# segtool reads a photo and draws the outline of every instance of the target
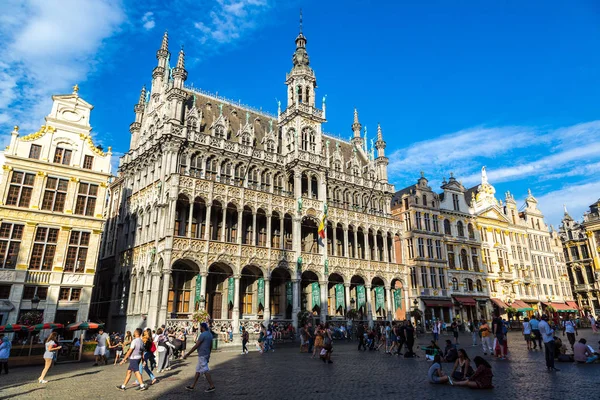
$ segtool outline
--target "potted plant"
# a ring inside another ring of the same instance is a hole
[[[517,310],[513,307],[509,307],[505,309],[505,310],[508,315],[508,319],[511,320],[512,320],[513,316],[517,313]]]

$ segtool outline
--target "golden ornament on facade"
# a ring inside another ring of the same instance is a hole
[[[52,133],[56,132],[56,128],[53,127],[49,125],[42,125],[39,131],[23,137],[20,139],[23,141],[31,141],[39,139],[47,133]]]

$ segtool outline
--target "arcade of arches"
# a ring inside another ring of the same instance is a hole
[[[326,281],[320,280],[316,272],[309,270],[302,272],[298,279],[291,279],[298,275],[284,266],[277,267],[267,275],[261,267],[254,265],[247,265],[242,268],[240,274],[235,274],[233,268],[225,263],[213,263],[204,272],[192,261],[180,260],[173,264],[165,303],[169,319],[188,319],[194,311],[205,308],[215,321],[217,327],[230,324],[236,329],[242,324],[274,320],[296,323],[297,311],[308,310],[320,321],[346,321],[346,313],[351,309],[356,309],[358,313],[356,319],[365,321],[382,320],[404,320],[408,305],[402,282],[398,279],[394,279],[387,285],[381,277],[375,277],[367,281],[361,276],[355,275],[348,279],[337,273],[331,273]]]

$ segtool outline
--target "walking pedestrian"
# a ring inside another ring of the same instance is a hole
[[[482,349],[485,355],[494,353],[492,346],[491,334],[489,326],[486,320],[482,318],[481,323],[479,329],[481,336]]]
[[[549,372],[556,371],[560,371],[554,367],[555,354],[554,331],[548,324],[548,316],[543,314],[542,319],[539,323],[538,327],[540,332],[541,333],[545,348],[545,354],[546,366]]]
[[[131,343],[128,351],[119,365],[121,365],[129,359],[129,364],[124,382],[122,385],[118,385],[117,388],[122,391],[124,391],[133,373],[140,384],[139,389],[142,391],[147,390],[147,385],[144,384],[142,376],[140,372],[140,366],[144,349],[144,345],[141,338],[142,332],[142,328],[137,328],[134,332],[133,336],[134,338]]]
[[[107,344],[110,349],[111,345],[109,334],[103,331],[105,330],[101,327],[100,327],[97,334],[96,339],[97,344],[94,353],[95,358],[95,362],[92,366],[97,366],[100,362],[104,362],[104,365],[107,365],[107,359],[106,355],[107,349]]]
[[[451,324],[451,329],[453,333],[455,344],[459,344],[458,340],[459,334],[458,321],[455,319],[454,318]]]
[[[597,334],[598,332],[598,328],[596,324],[596,320],[593,315],[589,314],[588,316],[589,322],[590,320],[591,327],[593,331],[593,334]]]
[[[358,351],[362,350],[361,349],[362,347],[363,351],[366,351],[365,337],[365,328],[363,324],[359,323],[357,327],[357,331],[356,332],[358,340]]]
[[[468,327],[471,333],[472,339],[472,347],[476,347],[477,345],[477,339],[479,335],[478,331],[477,330],[476,321],[470,320],[469,319],[468,326]]]
[[[142,356],[142,360],[139,366],[139,371],[143,380],[143,371],[145,371],[149,377],[152,385],[156,384],[158,381],[154,375],[152,371],[156,365],[155,358],[153,353],[156,349],[152,337],[152,333],[150,329],[146,329],[142,335],[143,349]],[[140,385],[144,382],[140,381]]]
[[[119,361],[120,357],[122,356],[123,350],[123,341],[119,335],[114,336],[114,345],[109,348],[114,349],[115,349],[115,359],[113,365],[116,365]]]
[[[248,353],[247,345],[249,338],[249,334],[245,328],[246,327],[242,327],[242,353],[240,354],[244,355]]]
[[[315,341],[314,346],[313,353],[311,358],[320,357],[321,351],[323,349],[324,343],[324,333],[321,325],[320,324],[316,326],[315,335]]]
[[[497,313],[495,318],[492,322],[492,330],[496,337],[496,340],[500,349],[500,359],[505,361],[506,357],[504,347],[505,334],[504,333],[504,325],[499,313]]]
[[[435,321],[433,321],[432,329],[433,339],[436,344],[437,344],[439,336],[440,329],[440,325],[438,325],[438,321],[433,320]]]
[[[315,339],[314,334],[315,331],[312,325],[313,324],[309,322],[306,329],[306,335],[308,342],[308,353],[310,353],[313,351],[314,343]]]
[[[44,379],[53,362],[55,353],[63,347],[57,344],[58,340],[58,335],[56,332],[52,332],[46,340],[45,345],[45,352],[43,356],[45,363],[44,369],[38,379],[38,383],[45,384],[49,382]]]
[[[543,347],[542,346],[542,337],[539,328],[539,324],[540,320],[538,315],[536,315],[530,320],[531,328],[532,332],[535,337],[533,339],[533,349],[537,349],[539,342],[540,351]]]
[[[188,390],[194,390],[200,376],[203,375],[210,386],[204,392],[211,392],[215,391],[215,386],[209,371],[208,363],[209,363],[212,346],[213,334],[209,331],[207,323],[201,323],[200,328],[201,332],[196,343],[189,352],[183,355],[184,360],[193,352],[197,349],[198,351],[198,358],[195,376],[193,384],[185,387]]]
[[[415,331],[412,322],[408,321],[408,322],[405,326],[404,332],[405,332],[406,339],[407,351],[410,355],[413,355],[413,349],[415,336],[414,335]]]
[[[574,350],[575,338],[578,334],[576,325],[571,316],[567,321],[564,322],[563,329],[563,335],[564,337],[566,331],[566,333],[567,337],[572,349],[573,350]]]
[[[323,331],[324,340],[323,343],[323,348],[321,351],[321,358],[325,364],[325,362],[330,364],[334,362],[331,359],[331,354],[333,350],[333,340],[331,331],[328,324],[325,324]]]
[[[0,334],[0,375],[4,369],[5,374],[8,374],[9,369],[8,366],[8,360],[10,356],[10,352],[12,345],[9,339],[4,334]]]
[[[532,350],[532,340],[531,335],[532,337],[531,325],[528,318],[526,316],[523,321],[522,332],[525,340],[527,344],[527,348],[528,350]]]

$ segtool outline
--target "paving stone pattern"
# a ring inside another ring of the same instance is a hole
[[[160,382],[143,393],[132,387],[125,392],[118,391],[116,386],[122,383],[127,366],[93,366],[89,363],[56,365],[48,374],[49,384],[41,385],[36,381],[42,367],[15,368],[8,375],[0,374],[0,399],[18,398],[27,399],[72,399],[79,398],[102,399],[137,398],[152,399],[174,399],[195,398],[218,399],[357,399],[361,398],[388,399],[402,398],[447,400],[458,399],[569,399],[599,398],[600,377],[600,365],[577,365],[569,363],[556,363],[561,372],[546,373],[543,351],[528,352],[521,335],[515,332],[509,332],[509,361],[500,361],[487,356],[493,368],[495,389],[485,391],[441,385],[432,385],[427,382],[427,371],[430,365],[420,350],[420,358],[406,359],[377,352],[357,352],[355,342],[334,342],[333,364],[328,365],[299,352],[298,348],[289,344],[278,347],[275,352],[263,355],[253,350],[248,356],[232,350],[213,353],[210,364],[217,389],[214,393],[204,393],[207,384],[201,379],[194,393],[183,388],[191,383],[196,363],[195,355],[159,375]],[[471,336],[464,334],[459,338],[471,358],[482,354],[481,347],[471,347]],[[590,330],[582,330],[580,335],[597,346],[600,335],[594,336]],[[418,345],[426,344],[430,339],[429,334],[417,338]],[[444,371],[451,372],[451,364],[443,364]],[[442,341],[451,336],[442,336]]]

